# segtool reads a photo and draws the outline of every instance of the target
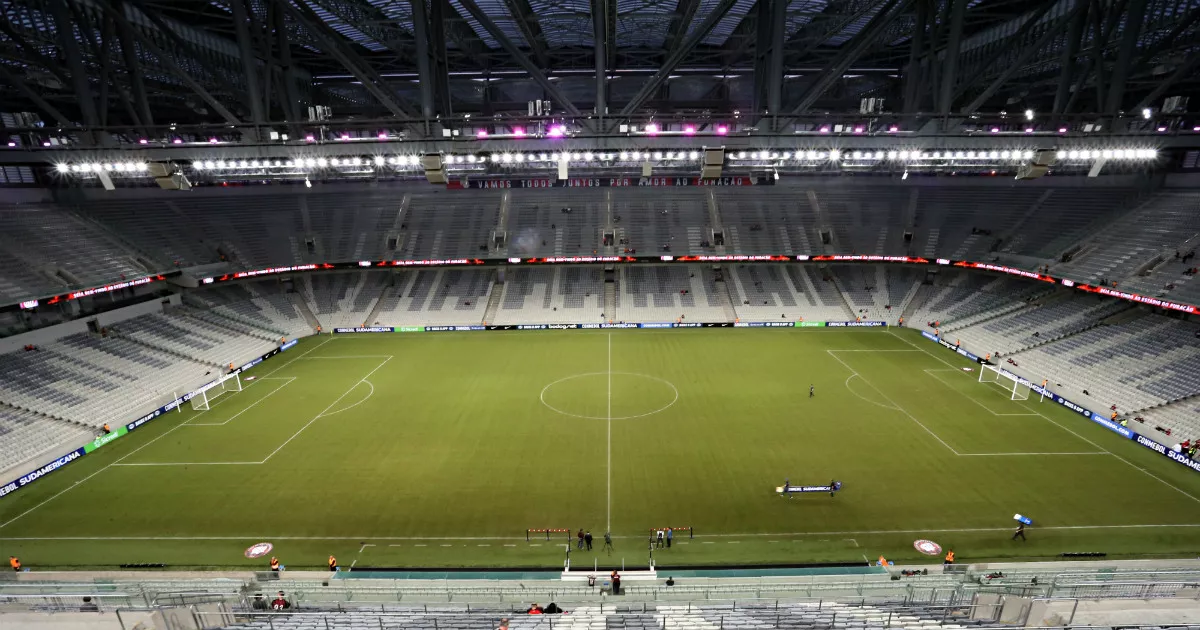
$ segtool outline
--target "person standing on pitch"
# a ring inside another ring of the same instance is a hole
[[[1025,527],[1025,523],[1019,522],[1018,526],[1013,535],[1011,540],[1016,540],[1019,536],[1022,541],[1026,541],[1026,537],[1024,531]]]
[[[581,551],[584,547],[584,541],[585,535],[583,529],[580,529],[577,534],[577,549]]]
[[[592,550],[593,537],[589,530],[585,534],[584,540],[588,551]]]
[[[665,534],[663,530],[657,530],[656,534],[657,548],[663,548],[665,540]]]
[[[669,528],[666,531],[666,547],[671,549],[672,543],[673,533],[673,529]]]
[[[814,385],[810,384],[809,397],[809,398],[813,398],[814,396]]]
[[[614,549],[612,541],[611,533],[607,530],[604,534],[604,539],[605,541],[604,545],[604,549],[607,550],[610,555]]]

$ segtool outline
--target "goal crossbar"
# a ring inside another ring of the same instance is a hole
[[[1016,376],[996,366],[981,364],[978,382],[983,383],[994,383],[1010,394],[1010,400],[1028,400],[1031,389],[1027,386]]]
[[[206,385],[192,395],[191,401],[192,409],[205,412],[211,408],[211,402],[220,396],[228,392],[242,391],[242,385],[239,374],[235,372],[224,376]]]

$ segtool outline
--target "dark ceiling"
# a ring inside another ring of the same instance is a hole
[[[525,116],[531,101],[549,101],[553,115],[584,116],[600,113],[615,120],[651,115],[770,115],[777,129],[792,117],[817,112],[858,112],[863,98],[882,98],[884,112],[950,114],[1033,109],[1042,114],[1111,114],[1161,106],[1164,97],[1193,95],[1200,87],[1200,0],[0,0],[0,112],[32,112],[51,125],[140,126],[221,122],[258,124],[309,120],[311,106],[329,107],[331,120]]]

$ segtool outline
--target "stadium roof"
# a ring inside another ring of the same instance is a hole
[[[799,118],[817,113],[857,113],[864,98],[883,98],[883,112],[948,118],[961,114],[1035,111],[1044,116],[1116,116],[1162,106],[1165,96],[1192,96],[1200,87],[1200,0],[0,0],[0,81],[4,112],[33,112],[49,125],[91,128],[208,123],[263,125],[304,122],[320,115],[315,106],[329,107],[329,120],[399,120],[430,134],[432,120],[491,120],[535,115],[593,116],[613,124],[590,127],[602,134],[623,121],[733,115],[763,131],[780,132]],[[549,111],[534,108],[535,101],[550,101]]]

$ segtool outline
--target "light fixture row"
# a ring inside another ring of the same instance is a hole
[[[142,162],[122,162],[100,163],[91,162],[74,164],[60,163],[56,164],[55,168],[57,172],[62,174],[71,173],[95,173],[106,172],[129,173],[146,173],[149,169],[149,164]]]
[[[973,150],[939,151],[904,150],[849,151],[830,149],[820,150],[729,152],[726,157],[735,161],[810,161],[857,162],[947,160],[1030,160],[1035,156],[1032,150],[977,151]],[[509,153],[443,155],[446,165],[539,163],[577,162],[680,161],[695,161],[701,158],[701,151],[635,151],[607,152]],[[267,160],[194,160],[191,164],[193,169],[203,171],[258,169],[292,169],[378,167],[419,167],[422,159],[418,155],[376,156],[316,157]],[[1058,161],[1121,160],[1151,160],[1157,158],[1157,150],[1144,148],[1126,149],[1076,149],[1058,150]],[[71,163],[56,164],[58,173],[89,173],[110,172],[138,174],[147,172],[150,166],[145,162]]]
[[[905,150],[847,151],[832,149],[827,151],[814,150],[802,151],[768,151],[738,152],[731,156],[737,160],[766,161],[788,160],[805,161],[874,161],[969,160],[1031,160],[1036,152],[1032,150],[1003,150],[977,151],[973,150],[937,151]],[[1149,160],[1158,157],[1155,149],[1100,149],[1073,150],[1058,150],[1056,159],[1069,161],[1103,159]]]

